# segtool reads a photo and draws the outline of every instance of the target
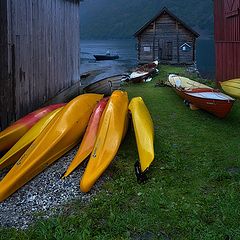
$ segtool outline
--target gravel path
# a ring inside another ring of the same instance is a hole
[[[37,218],[37,213],[42,212],[44,217],[48,217],[57,212],[61,212],[61,206],[72,200],[78,200],[84,202],[89,202],[91,198],[95,195],[100,185],[102,185],[103,179],[101,178],[91,191],[91,193],[87,194],[82,193],[79,188],[79,182],[84,170],[83,166],[74,171],[69,177],[64,180],[60,180],[62,175],[74,157],[78,148],[78,146],[57,161],[51,166],[23,187],[2,203],[0,203],[0,227],[11,227],[25,229],[29,227]],[[6,171],[0,173],[0,179],[2,179],[6,173]]]

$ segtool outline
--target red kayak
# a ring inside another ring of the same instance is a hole
[[[103,112],[106,106],[109,99],[110,98],[103,98],[98,104],[93,111],[93,112],[90,119],[84,136],[78,151],[76,155],[63,177],[67,177],[90,155],[94,147],[94,145],[96,138],[100,120]]]
[[[59,103],[61,104],[56,104],[45,107],[44,107],[33,112],[20,119],[11,125],[1,132],[0,133],[0,152],[3,151],[9,150],[28,130],[37,122],[43,117],[54,110],[61,107],[65,105],[65,103]]]

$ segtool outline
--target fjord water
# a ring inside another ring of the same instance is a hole
[[[93,79],[91,79],[91,83],[102,78],[117,74],[127,73],[133,68],[137,65],[137,60],[136,41],[133,39],[129,39],[125,40],[81,40],[81,73],[92,71],[95,71],[99,74]],[[215,65],[214,40],[198,40],[197,43],[197,58],[196,56],[198,70],[202,76],[207,78],[214,79],[215,69]],[[95,61],[94,54],[104,54],[108,51],[113,54],[118,54],[120,58],[118,60],[108,61]]]

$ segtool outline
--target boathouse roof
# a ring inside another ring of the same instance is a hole
[[[195,37],[199,37],[200,35],[190,27],[184,22],[176,16],[169,10],[167,9],[169,8],[164,7],[158,14],[145,24],[133,35],[136,37],[139,35],[146,29],[163,14],[167,13],[169,15],[184,26],[185,28],[191,32],[192,32]]]

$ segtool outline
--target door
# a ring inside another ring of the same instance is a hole
[[[173,45],[172,41],[160,40],[159,41],[159,49],[158,54],[159,60],[166,61],[172,61],[173,55]]]

